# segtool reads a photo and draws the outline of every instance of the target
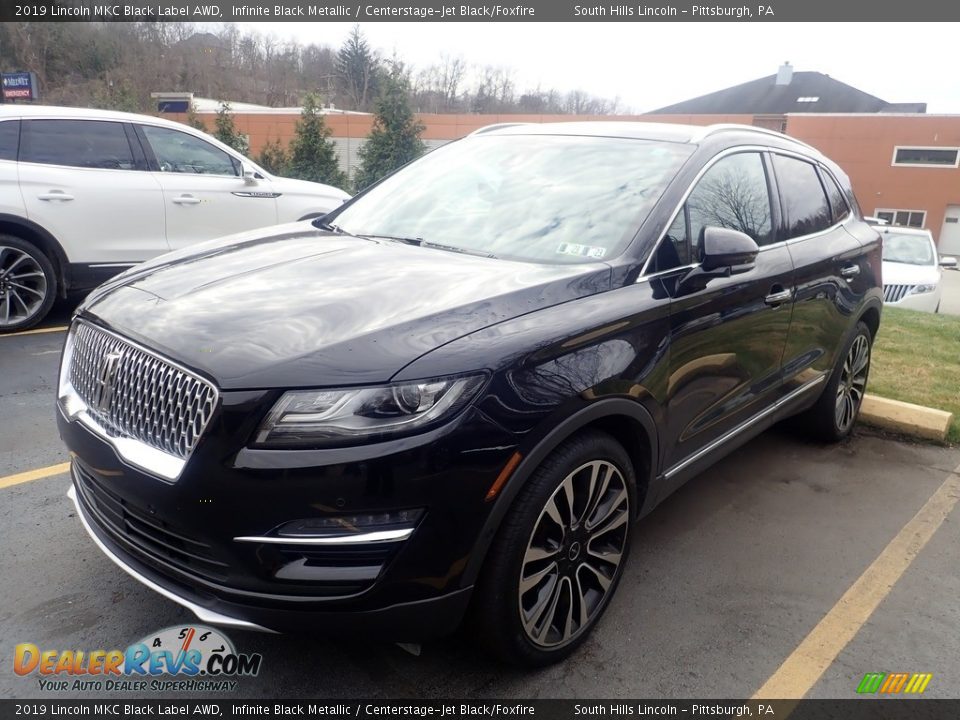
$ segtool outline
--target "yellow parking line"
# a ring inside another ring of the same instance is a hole
[[[931,538],[960,500],[960,466],[958,466],[917,513],[899,532],[881,553],[775,672],[754,695],[752,699],[800,699],[809,691],[866,622]]]
[[[69,461],[60,464],[23,472],[0,478],[0,488],[4,488],[68,472],[70,465]]]
[[[68,330],[68,326],[56,326],[58,327],[43,328],[27,330],[23,331],[4,334],[0,334],[0,338],[7,337],[11,337],[36,334],[41,334],[57,332],[62,332]]]

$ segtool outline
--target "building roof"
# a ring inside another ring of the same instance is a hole
[[[819,72],[796,72],[786,63],[778,73],[651,111],[651,114],[762,114],[781,115],[793,113],[925,113],[927,103],[890,103]]]
[[[155,92],[150,95],[158,102],[158,106],[169,102],[178,102],[192,104],[193,111],[198,114],[214,114],[218,112],[223,101],[218,99],[199,97],[189,92]],[[230,112],[235,113],[271,115],[292,115],[301,113],[303,107],[272,107],[263,105],[227,100],[230,106]],[[335,107],[331,104],[320,108],[319,112],[323,115],[368,115],[371,113],[344,110]],[[158,107],[158,111],[165,112],[164,108]]]

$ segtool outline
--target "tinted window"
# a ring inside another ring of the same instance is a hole
[[[829,173],[821,171],[821,176],[827,189],[828,196],[832,210],[834,223],[839,222],[847,217],[850,211],[846,200],[843,193],[836,182]]]
[[[160,167],[160,171],[184,173],[239,176],[241,165],[225,152],[214,146],[189,134],[169,129],[150,126],[141,126],[152,148]]]
[[[786,239],[807,235],[826,229],[832,224],[830,207],[814,166],[808,162],[779,155],[774,155],[774,166],[781,197],[784,216],[783,221]]]
[[[711,226],[734,229],[745,233],[755,240],[758,245],[769,244],[773,239],[770,207],[767,180],[761,156],[757,153],[740,153],[723,158],[711,167],[701,178],[687,200],[689,219],[689,230],[694,261],[699,261],[704,227]]]
[[[697,262],[700,258],[692,258],[692,248],[688,238],[685,210],[681,209],[660,243],[652,260],[648,272],[658,272],[668,270],[677,267],[682,267]]]
[[[135,162],[122,123],[84,120],[24,120],[22,124],[20,161],[88,168],[131,170],[135,168]]]
[[[18,151],[20,122],[19,120],[11,120],[9,121],[0,122],[0,160],[16,160]]]

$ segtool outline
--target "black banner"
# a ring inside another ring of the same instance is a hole
[[[763,718],[771,720],[824,720],[828,719],[871,720],[955,720],[960,714],[960,700],[878,699],[854,698],[843,700],[674,700],[500,700],[482,701],[460,700],[267,700],[203,699],[168,701],[126,699],[87,701],[45,699],[32,700],[0,700],[0,720],[16,718],[61,719],[84,717],[95,718],[174,717],[241,719],[253,717],[301,717],[343,720],[350,718],[430,718],[434,720],[460,718],[536,718],[540,720],[564,720],[580,718]]]
[[[701,22],[775,22],[819,21],[840,22],[890,21],[907,22],[960,20],[960,3],[937,0],[860,0],[841,2],[834,0],[775,0],[739,2],[727,0],[705,0],[689,2],[593,2],[589,0],[502,0],[498,2],[470,0],[275,0],[268,2],[253,0],[126,0],[117,4],[92,0],[38,0],[31,2],[4,0],[0,9],[0,21],[107,22],[168,21],[231,21],[361,22],[380,21],[437,22],[452,21],[515,22],[519,21],[608,22],[696,21]]]

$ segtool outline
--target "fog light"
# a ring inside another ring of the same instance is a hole
[[[423,509],[406,509],[380,513],[367,513],[350,515],[321,517],[296,520],[284,524],[277,529],[275,534],[282,537],[320,537],[328,535],[340,535],[352,533],[360,533],[398,528],[412,528],[423,514]]]

